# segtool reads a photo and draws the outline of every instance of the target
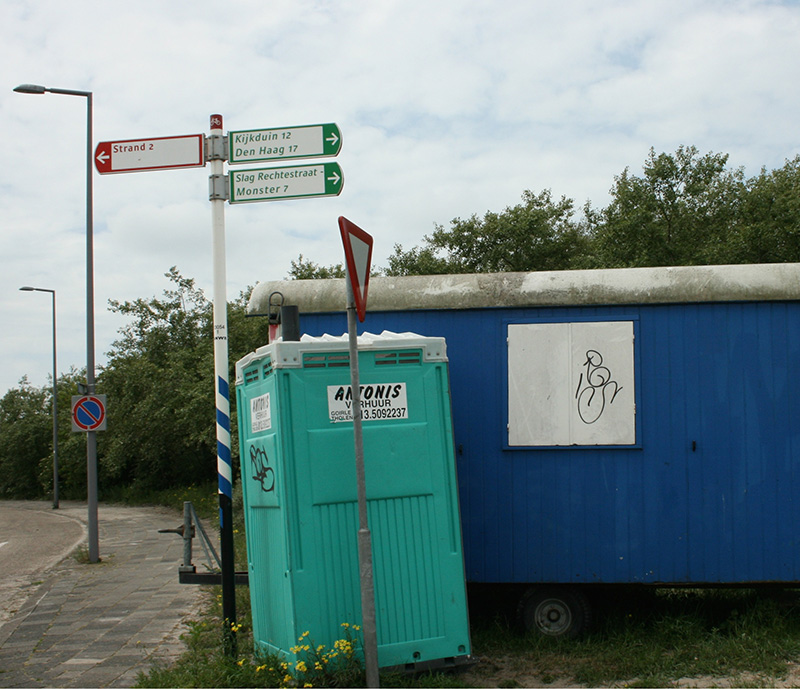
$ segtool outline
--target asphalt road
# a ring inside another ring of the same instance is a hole
[[[78,547],[85,536],[85,527],[79,520],[58,509],[42,509],[42,502],[14,501],[0,501],[0,625],[18,610],[27,597],[26,593],[37,579],[37,575],[47,571]]]

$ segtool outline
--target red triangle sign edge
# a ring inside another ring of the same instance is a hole
[[[343,216],[339,216],[338,221],[344,249],[348,275],[353,291],[357,314],[360,322],[364,321],[365,317],[370,269],[373,244],[373,237]],[[352,236],[367,245],[366,264],[357,265],[352,243]],[[363,274],[363,285],[359,280],[359,274]]]

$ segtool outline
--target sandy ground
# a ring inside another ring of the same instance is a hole
[[[507,656],[498,658],[480,658],[480,663],[462,675],[464,681],[476,687],[521,687],[562,689],[572,687],[588,687],[584,684],[576,684],[565,678],[537,672],[535,668],[522,664],[519,658]],[[680,679],[670,686],[696,689],[703,688],[759,687],[800,688],[800,663],[791,663],[788,668],[787,677],[781,681],[751,673],[744,673],[729,677],[711,677],[705,676]],[[603,686],[622,687],[636,685],[637,677]]]

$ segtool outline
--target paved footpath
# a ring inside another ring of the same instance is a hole
[[[185,621],[198,615],[208,587],[178,584],[178,568],[182,559],[183,540],[175,534],[159,534],[157,529],[178,527],[182,522],[182,515],[175,511],[154,507],[99,506],[99,563],[83,564],[68,556],[46,572],[40,572],[18,591],[18,605],[6,620],[0,619],[0,687],[128,687],[134,684],[139,673],[148,670],[153,661],[175,659],[186,648],[179,637],[186,630]],[[87,511],[85,504],[61,502],[59,515],[86,523]],[[26,509],[52,509],[50,503],[23,503]]]

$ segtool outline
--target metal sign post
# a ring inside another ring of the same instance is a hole
[[[349,279],[347,285],[348,300],[347,311],[354,436],[359,520],[358,541],[358,552],[365,662],[367,679],[367,687],[380,687],[377,659],[377,634],[371,534],[368,524],[362,426],[357,340],[356,307],[351,284]]]
[[[221,563],[225,650],[228,655],[236,656],[236,618],[234,552],[232,518],[232,473],[225,246],[224,202],[237,203],[339,195],[344,183],[341,167],[335,163],[241,170],[225,175],[224,160],[232,164],[296,158],[331,157],[338,155],[342,145],[341,134],[336,124],[315,125],[230,132],[228,137],[223,135],[223,119],[221,115],[211,115],[209,137],[198,134],[101,142],[95,150],[95,167],[100,174],[105,174],[199,167],[210,163],[209,194],[212,210],[213,260],[213,316],[218,484],[221,543]],[[90,443],[94,435],[95,424],[90,415],[86,421],[81,416],[77,422],[86,424]],[[89,393],[94,392],[91,380]],[[83,405],[81,413],[90,408]],[[91,147],[87,153],[91,162]]]
[[[235,577],[232,513],[232,471],[230,421],[230,410],[226,281],[225,232],[225,197],[215,192],[215,180],[223,176],[224,170],[223,119],[221,115],[211,115],[208,143],[210,167],[210,198],[212,209],[213,260],[213,315],[217,448],[218,486],[219,504],[223,618],[223,631],[226,655],[236,656],[236,637],[234,629],[236,622]]]
[[[363,322],[366,303],[366,282],[370,267],[372,237],[346,219],[340,216],[339,224],[345,250],[347,277],[347,312],[354,437],[359,521],[358,540],[358,550],[363,632],[367,687],[380,687],[377,653],[377,630],[371,534],[368,523],[365,469],[364,460],[356,317]],[[353,251],[353,241],[368,248],[364,251]],[[360,294],[360,303],[357,308],[356,293]]]

